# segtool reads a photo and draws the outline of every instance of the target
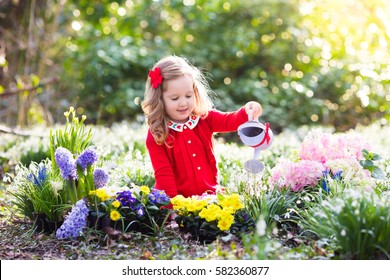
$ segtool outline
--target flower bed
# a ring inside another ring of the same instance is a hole
[[[314,252],[323,251],[326,258],[389,258],[390,245],[382,240],[389,230],[387,216],[382,213],[389,213],[389,160],[381,158],[375,151],[381,150],[372,146],[359,135],[349,133],[333,134],[315,130],[309,131],[303,141],[292,147],[285,138],[275,139],[274,146],[262,155],[266,166],[264,173],[259,176],[250,176],[242,170],[242,163],[250,153],[234,144],[217,144],[219,164],[226,192],[215,195],[206,194],[188,198],[180,197],[168,198],[164,192],[153,189],[154,182],[150,163],[143,143],[137,138],[129,139],[128,133],[122,137],[115,137],[105,130],[107,144],[99,137],[93,141],[92,132],[83,124],[84,118],[80,120],[69,111],[65,128],[50,133],[50,157],[27,166],[20,164],[16,166],[15,173],[6,175],[7,190],[13,197],[13,206],[20,214],[33,222],[37,231],[63,239],[69,238],[82,240],[92,234],[107,234],[105,228],[115,229],[119,232],[141,232],[159,238],[166,235],[182,236],[179,243],[190,238],[201,243],[209,243],[221,240],[236,240],[245,250],[247,258],[298,258],[287,253],[305,249],[311,253],[304,253],[307,258],[313,258]],[[173,222],[168,218],[176,216],[177,228],[173,227]],[[128,127],[115,130],[118,135],[125,130],[132,130]],[[363,214],[359,207],[366,209]]]

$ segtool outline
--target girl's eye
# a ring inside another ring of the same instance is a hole
[[[186,98],[191,98],[192,96],[193,95],[190,95],[186,96]]]
[[[178,100],[178,97],[176,97],[174,98],[170,99],[174,101]]]

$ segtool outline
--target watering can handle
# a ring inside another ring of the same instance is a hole
[[[249,109],[248,114],[248,121],[255,121],[255,119],[253,117],[253,109]]]

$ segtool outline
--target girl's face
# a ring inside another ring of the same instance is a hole
[[[193,87],[193,79],[188,75],[184,75],[180,77],[173,80],[167,80],[162,95],[165,111],[171,120],[178,123],[182,123],[187,121],[189,117],[192,113],[194,109],[195,97],[195,93]]]

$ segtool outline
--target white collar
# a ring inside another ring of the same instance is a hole
[[[197,124],[200,118],[201,117],[194,116],[192,115],[187,122],[183,123],[177,123],[169,120],[168,127],[176,131],[181,132],[183,131],[183,127],[185,126],[189,128],[189,129],[193,129]]]

